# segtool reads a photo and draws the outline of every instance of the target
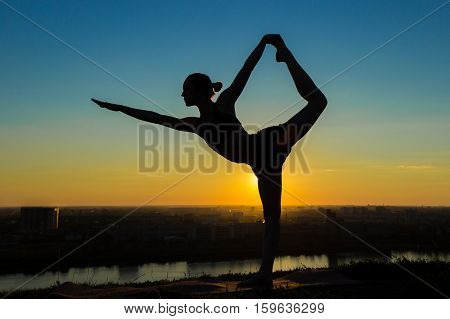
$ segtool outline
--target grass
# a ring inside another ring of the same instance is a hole
[[[362,281],[364,283],[358,285],[308,286],[292,289],[281,288],[270,290],[260,290],[240,291],[206,296],[206,298],[439,298],[450,295],[450,263],[439,261],[429,261],[425,260],[413,261],[404,258],[397,259],[395,263],[369,260],[335,267],[333,269],[342,273],[351,279]],[[216,276],[205,275],[183,279],[140,282],[140,283],[131,282],[122,284],[113,283],[101,284],[91,284],[90,287],[99,289],[124,286],[141,288],[158,286],[164,284],[196,279],[201,280],[240,281],[249,278],[253,274],[229,273]],[[46,298],[58,285],[44,289],[18,290],[7,298]],[[309,268],[303,267],[285,271],[278,271],[274,273],[274,278],[282,277],[292,272],[304,270]],[[179,296],[172,294],[168,295],[161,295],[162,298],[187,298],[196,296]]]

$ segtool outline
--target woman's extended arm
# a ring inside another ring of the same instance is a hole
[[[112,111],[118,111],[135,118],[144,121],[165,126],[181,131],[191,132],[195,132],[195,126],[197,118],[193,117],[189,117],[181,119],[173,117],[160,114],[152,111],[137,109],[121,105],[114,104],[97,100],[95,99],[90,99],[94,102],[100,106],[100,107],[108,109]]]
[[[254,68],[261,58],[267,43],[266,40],[266,36],[264,36],[250,55],[245,62],[242,68],[238,73],[231,85],[219,96],[217,102],[225,102],[222,104],[235,106],[234,104],[241,94]],[[234,112],[234,107],[233,108],[233,114]]]

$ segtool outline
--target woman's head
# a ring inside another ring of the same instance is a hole
[[[217,92],[222,88],[222,82],[217,82],[213,83],[207,75],[199,73],[193,73],[188,76],[185,80],[183,86],[183,90],[182,95],[184,98],[187,107],[188,106],[197,105],[197,104],[209,99]]]

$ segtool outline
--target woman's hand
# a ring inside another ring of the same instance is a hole
[[[275,48],[280,49],[286,47],[284,41],[281,36],[280,34],[267,34],[263,36],[262,40],[265,44],[269,44],[274,46]]]
[[[120,106],[118,105],[113,104],[106,102],[100,101],[93,98],[91,100],[95,103],[102,108],[105,108],[112,111],[120,111]]]
[[[288,51],[288,50],[280,34],[268,34],[264,36],[262,40],[264,43],[273,45],[277,50],[276,55],[276,61],[279,62],[286,62],[286,55]]]

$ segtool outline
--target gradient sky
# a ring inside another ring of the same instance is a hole
[[[261,4],[256,1],[157,1],[28,1],[8,0],[7,3],[161,105],[168,111],[181,117],[199,115],[195,108],[186,108],[180,95],[183,80],[190,72],[208,73],[213,80],[229,84],[264,33],[281,33],[297,59],[319,86],[353,63],[433,10],[446,1],[286,1]],[[443,8],[322,88],[329,102],[325,112],[286,164],[291,167],[284,177],[283,205],[322,204],[450,205],[450,4]],[[0,177],[0,206],[38,205],[138,205],[147,201],[187,174],[171,170],[167,172],[139,173],[137,163],[137,120],[98,108],[88,100],[93,97],[131,106],[164,112],[17,14],[0,1],[0,140],[1,154]],[[274,48],[268,48],[237,104],[237,114],[243,123],[266,126],[283,122],[300,109],[303,102],[274,120],[275,115],[299,99],[286,67],[274,61]],[[215,174],[204,174],[197,171],[149,204],[259,204],[257,189],[251,173],[239,164],[231,175],[225,172],[226,161],[216,155],[219,168]],[[307,174],[297,164],[302,150],[311,172]],[[187,142],[199,145],[197,156],[209,153],[197,138]],[[169,150],[160,156],[168,165],[175,158]],[[193,158],[186,154],[181,156],[185,161]]]

